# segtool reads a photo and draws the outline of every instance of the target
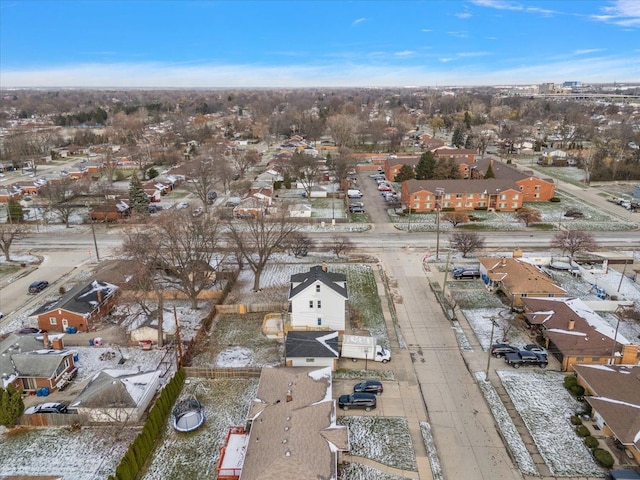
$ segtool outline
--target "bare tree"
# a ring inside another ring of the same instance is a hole
[[[244,258],[254,274],[254,291],[259,291],[261,276],[272,254],[278,250],[286,239],[300,228],[299,224],[289,222],[284,209],[277,217],[273,218],[267,215],[260,215],[247,219],[233,221],[228,224],[229,241]]]
[[[233,163],[236,168],[238,174],[243,178],[248,169],[258,164],[260,160],[260,156],[258,151],[253,149],[249,150],[235,149],[231,152],[231,158]]]
[[[112,154],[112,150],[108,147],[104,156],[102,160],[102,170],[107,179],[107,181],[110,186],[113,184],[115,173],[117,169],[118,165],[117,157]]]
[[[531,223],[541,222],[542,217],[542,213],[538,210],[524,207],[517,210],[515,216],[517,220],[524,223],[527,228]]]
[[[195,194],[203,203],[206,212],[208,209],[208,194],[213,191],[214,184],[216,179],[216,166],[212,157],[207,155],[197,155],[188,162],[186,166],[188,177],[188,181],[187,185],[189,190]]]
[[[465,258],[469,253],[484,248],[484,239],[479,236],[476,232],[468,232],[460,231],[452,234],[450,241],[451,247],[462,253]]]
[[[337,146],[341,147],[344,146],[349,146],[353,144],[355,136],[359,129],[360,121],[355,115],[339,114],[327,118],[327,127],[329,132]]]
[[[467,213],[462,211],[454,211],[450,212],[446,212],[441,215],[441,219],[450,223],[455,227],[462,223],[466,223],[469,221],[469,217]]]
[[[305,256],[313,245],[312,239],[307,235],[302,232],[297,231],[293,233],[285,239],[282,246],[296,257]]]
[[[86,206],[79,198],[80,195],[88,191],[88,184],[83,181],[66,177],[61,179],[49,181],[41,190],[40,195],[48,200],[49,204],[47,208],[51,211],[69,228],[69,221],[73,212]]]
[[[551,241],[550,246],[553,248],[560,248],[563,254],[566,250],[570,256],[574,256],[578,251],[591,251],[597,249],[597,243],[592,235],[586,232],[577,230],[565,230],[556,234]]]
[[[10,254],[10,249],[14,241],[18,240],[24,237],[28,230],[26,226],[21,224],[7,223],[9,224],[0,224],[0,248],[7,262],[11,261]]]
[[[210,213],[195,217],[176,210],[168,212],[152,227],[148,225],[141,227],[141,230],[129,233],[123,248],[125,253],[136,259],[148,268],[155,268],[160,282],[186,294],[193,309],[198,309],[198,295],[215,281],[216,274],[212,261],[216,254],[216,248],[219,240],[218,219]]]
[[[308,199],[311,195],[311,191],[316,183],[320,180],[321,166],[317,159],[310,155],[302,153],[295,153],[291,158],[289,165],[291,174],[301,184]]]
[[[344,253],[353,247],[353,241],[348,237],[340,235],[334,235],[330,240],[330,251],[338,258]]]

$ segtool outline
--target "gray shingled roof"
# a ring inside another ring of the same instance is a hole
[[[116,291],[120,287],[104,282],[95,280],[87,284],[79,285],[71,289],[55,301],[44,305],[30,314],[30,316],[35,316],[58,309],[62,309],[79,314],[88,314],[93,311]]]
[[[58,350],[44,349],[43,341],[36,339],[36,335],[20,335],[12,333],[0,342],[0,376],[4,375],[9,376],[17,373],[20,377],[27,377],[50,378],[63,360],[63,358],[71,353],[67,350]]]
[[[322,266],[317,265],[310,268],[309,272],[295,274],[291,275],[290,281],[291,281],[289,296],[289,300],[318,281],[324,284],[342,296],[347,300],[348,294],[346,286],[346,275],[342,274],[325,271]],[[339,283],[344,283],[344,287]]]
[[[263,368],[256,399],[250,409],[249,418],[253,419],[241,476],[241,480],[298,480],[303,479],[328,480],[336,478],[337,450],[348,449],[348,430],[336,424],[335,400],[331,396],[331,368],[286,367],[282,368]]]
[[[285,358],[300,358],[302,357],[309,358],[313,357],[318,358],[339,358],[338,343],[338,332],[334,331],[290,331],[287,335],[285,343]]]

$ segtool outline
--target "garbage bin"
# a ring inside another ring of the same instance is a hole
[[[94,346],[94,341],[95,340],[91,339],[89,341],[89,346]]]

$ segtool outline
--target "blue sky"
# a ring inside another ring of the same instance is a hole
[[[0,87],[306,87],[482,85],[521,84],[577,80],[587,83],[640,81],[640,0],[558,0],[298,1],[121,1],[0,0]]]

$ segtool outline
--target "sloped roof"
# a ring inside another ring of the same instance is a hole
[[[486,268],[488,276],[491,280],[501,282],[504,287],[514,294],[541,295],[553,294],[556,295],[562,295],[567,294],[565,290],[559,286],[549,277],[536,266],[521,259],[506,257],[499,258],[493,257],[484,257],[479,259],[480,263]]]
[[[313,357],[320,358],[339,358],[338,343],[338,332],[334,331],[290,331],[287,335],[285,343],[285,356],[288,358],[295,358],[304,357],[309,358]]]
[[[481,179],[477,180],[459,179],[437,180],[418,180],[413,179],[405,181],[409,195],[423,191],[429,192],[435,195],[436,189],[444,189],[446,194],[469,193],[480,194],[478,193],[493,194],[500,193],[510,190],[520,192],[519,188],[514,181],[502,179]]]
[[[310,268],[309,272],[294,274],[290,277],[291,284],[290,285],[289,299],[291,299],[317,282],[324,284],[346,299],[348,299],[348,294],[346,284],[346,275],[332,272],[323,269],[322,265],[317,265]]]
[[[39,315],[58,309],[63,309],[71,312],[85,315],[94,311],[110,297],[120,287],[101,281],[95,280],[87,284],[79,285],[71,289],[55,301],[44,305],[30,314],[30,316]]]
[[[256,400],[251,405],[249,416],[253,420],[240,479],[289,480],[309,479],[324,480],[336,479],[337,451],[348,449],[348,429],[336,424],[335,402],[332,398],[331,368],[327,367],[322,369],[306,367],[286,368],[273,368],[265,367],[262,372]]]
[[[25,377],[49,378],[53,375],[58,367],[65,357],[73,354],[67,350],[62,350],[44,349],[41,337],[40,340],[34,335],[20,335],[12,333],[0,342],[0,375],[6,375],[5,382],[8,378]]]
[[[536,176],[532,170],[526,170],[524,171],[518,170],[515,166],[487,157],[476,160],[473,164],[480,175],[485,175],[490,164],[491,164],[496,179],[505,180],[510,180],[517,182],[531,177],[535,177],[539,180],[551,183],[554,183],[553,179],[536,177]]]
[[[640,366],[604,365],[575,365],[574,368],[578,375],[584,379],[591,390],[592,396],[588,396],[587,400],[613,431],[618,439],[625,444],[634,444],[640,447]]]
[[[95,375],[71,404],[73,408],[134,408],[139,405],[149,388],[154,388],[156,381],[160,376],[160,371],[141,372],[130,370],[121,370],[107,369],[99,372]]]
[[[612,350],[619,351],[623,345],[630,343],[623,335],[612,327],[582,301],[576,298],[534,298],[526,297],[521,299],[526,312],[525,315],[531,324],[542,324],[545,329],[545,336],[565,355],[581,355],[603,356],[610,355]],[[569,327],[572,320],[574,325]],[[614,337],[616,342],[614,347]]]

